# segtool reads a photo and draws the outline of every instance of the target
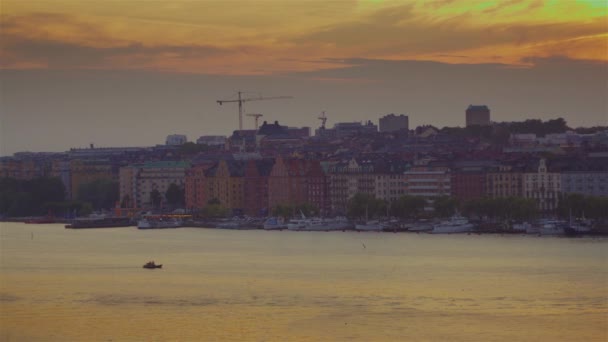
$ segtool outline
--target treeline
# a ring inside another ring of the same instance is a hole
[[[48,215],[61,216],[81,216],[89,214],[94,210],[110,209],[114,207],[119,195],[119,186],[117,182],[109,180],[99,180],[81,185],[77,192],[77,198],[70,201],[66,200],[66,190],[60,179],[55,177],[42,177],[29,180],[20,180],[8,177],[0,178],[0,215],[11,217]]]
[[[11,217],[22,216],[30,216],[47,214],[47,204],[61,202],[65,201],[65,189],[63,184],[59,178],[45,177],[28,180],[19,180],[12,178],[0,178],[0,214]]]
[[[474,138],[497,145],[503,145],[507,143],[511,134],[535,134],[540,137],[544,137],[548,134],[559,133],[564,133],[571,129],[567,126],[567,122],[562,118],[558,118],[552,120],[544,121],[537,119],[531,119],[519,122],[502,122],[487,126],[482,126],[476,125],[465,127],[444,127],[439,131],[449,135],[467,138]],[[590,129],[581,129],[581,132],[590,133],[598,131],[602,127],[597,127]]]
[[[561,199],[558,205],[557,212],[560,217],[565,218],[573,217],[578,218],[584,217],[594,219],[608,219],[608,197],[585,196],[578,194],[568,194]]]

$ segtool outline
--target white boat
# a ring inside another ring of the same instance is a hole
[[[390,226],[386,223],[376,220],[370,220],[372,221],[367,221],[363,223],[359,223],[355,225],[355,230],[360,231],[383,231],[384,229],[389,227]]]
[[[304,218],[300,219],[296,219],[292,220],[286,225],[289,230],[311,231],[321,231],[344,230],[350,228],[348,221],[344,218],[336,218],[332,219],[320,218]]]
[[[565,233],[566,222],[564,221],[553,219],[544,219],[539,221],[538,233],[541,235],[564,235]]]
[[[433,226],[433,228],[429,233],[436,234],[464,233],[473,231],[474,226],[468,219],[459,215],[453,215],[450,219]]]
[[[143,218],[139,220],[137,225],[138,229],[154,229],[173,228],[177,228],[182,226],[183,222],[179,218],[158,216],[148,216]]]
[[[276,230],[287,229],[287,225],[282,217],[269,217],[263,224],[263,228],[266,230]]]
[[[532,232],[535,230],[533,226],[528,222],[521,222],[519,223],[513,223],[511,227],[513,231],[521,232],[522,233],[527,233]]]

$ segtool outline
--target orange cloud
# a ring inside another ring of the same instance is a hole
[[[108,6],[99,2],[77,2],[56,0],[52,2],[5,1],[0,25],[2,38],[0,54],[1,68],[63,68],[142,69],[211,74],[271,74],[328,69],[345,66],[334,60],[356,58],[402,60],[427,60],[451,63],[502,63],[514,65],[528,65],[533,57],[564,56],[573,59],[608,61],[608,33],[606,7],[594,7],[585,2],[550,2],[518,0],[473,2],[447,1],[384,2],[370,1],[311,2],[299,1],[238,2],[148,1],[120,1]]]

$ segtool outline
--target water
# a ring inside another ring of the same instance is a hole
[[[316,341],[607,341],[608,334],[608,239],[513,236],[442,235],[340,232],[239,231],[188,228],[142,231],[132,228],[69,230],[60,225],[31,225],[0,222],[0,341]],[[146,270],[140,266],[152,259],[164,265],[162,270]]]

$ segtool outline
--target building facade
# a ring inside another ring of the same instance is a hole
[[[520,170],[515,170],[510,166],[503,165],[498,168],[498,170],[488,173],[486,177],[486,195],[491,198],[510,197],[523,197],[523,174]]]
[[[78,199],[78,193],[81,186],[95,181],[104,180],[112,180],[119,181],[119,177],[113,174],[112,167],[109,160],[103,159],[79,159],[75,160],[71,160],[69,164],[71,199]]]
[[[608,172],[604,171],[574,171],[570,172],[565,172],[561,173],[561,179],[562,193],[567,194],[579,194],[587,196],[599,196],[608,197]]]
[[[176,146],[185,144],[187,141],[187,135],[174,134],[172,135],[168,135],[166,139],[165,145]]]
[[[151,193],[157,190],[161,196],[161,208],[166,201],[165,196],[166,192],[171,184],[175,184],[181,188],[184,188],[186,171],[190,166],[189,162],[173,161],[162,161],[158,162],[149,162],[120,168],[120,181],[121,199],[128,195],[133,207],[140,208],[153,208]]]
[[[523,194],[525,198],[534,199],[537,203],[538,209],[541,211],[550,211],[556,209],[558,204],[561,191],[561,175],[557,173],[548,172],[545,159],[541,159],[536,172],[527,172],[523,174]]]
[[[390,132],[403,130],[405,131],[409,130],[409,120],[408,116],[402,114],[402,115],[389,114],[379,119],[379,132]]]
[[[412,196],[436,197],[441,196],[451,196],[451,178],[450,169],[447,167],[421,166],[415,166],[404,173],[405,176],[406,194]]]
[[[466,125],[467,127],[475,125],[480,125],[482,126],[490,124],[490,109],[485,105],[469,105],[466,111]]]

